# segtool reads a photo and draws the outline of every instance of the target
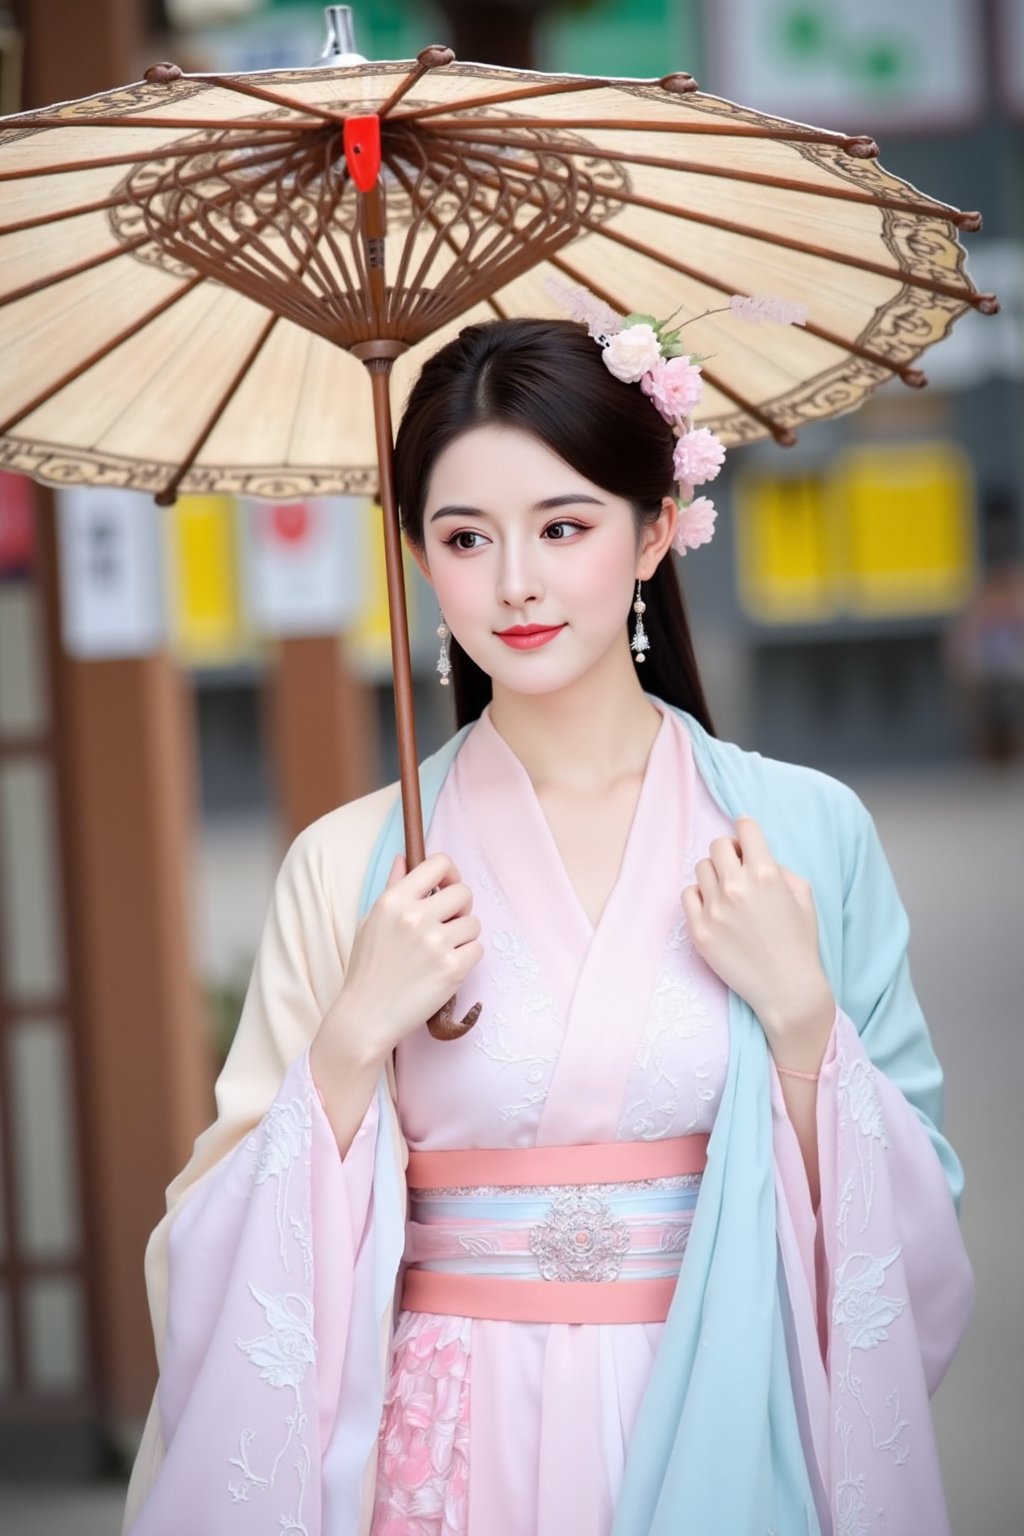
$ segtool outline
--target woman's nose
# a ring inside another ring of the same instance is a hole
[[[498,582],[498,599],[509,607],[521,607],[527,600],[535,600],[544,593],[539,573],[524,552],[506,547],[501,559]]]

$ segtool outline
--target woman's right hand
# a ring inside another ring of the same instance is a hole
[[[407,873],[405,855],[396,855],[385,888],[356,928],[342,991],[322,1021],[320,1032],[328,1032],[341,1054],[361,1060],[383,1062],[403,1037],[424,1024],[447,1001],[484,954],[480,921],[471,911],[473,898],[450,857],[437,852]]]

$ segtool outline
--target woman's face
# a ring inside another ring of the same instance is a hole
[[[631,504],[586,480],[531,434],[510,427],[482,426],[460,435],[437,457],[424,500],[423,552],[412,551],[432,584],[449,629],[469,656],[498,684],[520,693],[543,693],[566,686],[598,664],[615,645],[629,647],[625,627],[638,579],[651,576],[675,531],[676,504],[667,496],[658,522],[645,527],[639,550]],[[543,643],[517,647],[501,637],[502,630],[547,625],[555,632]]]

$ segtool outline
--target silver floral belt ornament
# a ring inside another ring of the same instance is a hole
[[[608,1202],[599,1194],[582,1190],[570,1190],[552,1201],[548,1218],[530,1229],[530,1249],[537,1259],[542,1277],[546,1280],[577,1282],[603,1282],[618,1279],[624,1257],[630,1246],[630,1232],[626,1222],[614,1219]]]

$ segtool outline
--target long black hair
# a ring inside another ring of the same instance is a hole
[[[624,385],[605,367],[598,343],[575,321],[522,318],[471,324],[425,362],[405,406],[395,443],[395,476],[402,528],[411,545],[422,551],[424,499],[434,463],[448,445],[466,430],[485,425],[511,426],[530,433],[590,482],[632,503],[638,541],[645,523],[655,521],[674,483],[672,429],[638,385]],[[715,735],[700,677],[682,595],[670,556],[665,555],[644,588],[644,624],[652,645],[644,660],[642,683],[647,691],[690,712],[710,734]],[[450,651],[458,727],[476,719],[492,696],[492,681],[451,636]]]

